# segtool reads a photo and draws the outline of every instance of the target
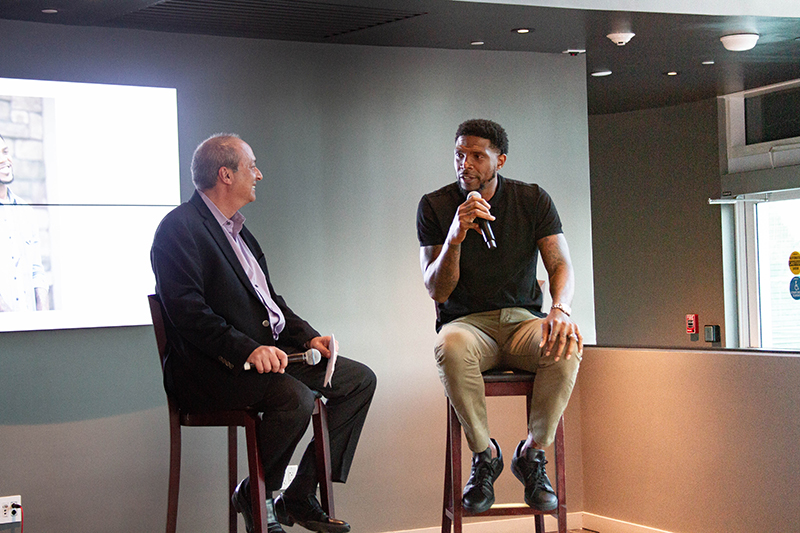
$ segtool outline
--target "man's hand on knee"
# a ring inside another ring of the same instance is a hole
[[[580,332],[578,325],[573,322],[570,317],[557,309],[553,309],[550,313],[542,322],[542,338],[539,347],[544,349],[545,356],[550,356],[551,352],[555,351],[553,360],[558,361],[563,354],[565,359],[569,359],[575,348],[579,356],[583,353],[583,338]]]
[[[269,373],[267,372],[283,373],[287,365],[288,361],[286,353],[279,349],[273,346],[258,346],[250,355],[246,361],[259,373]]]

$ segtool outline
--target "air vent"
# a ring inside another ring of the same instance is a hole
[[[283,40],[298,40],[314,42],[323,42],[339,36],[416,17],[427,13],[402,10],[293,0],[166,0],[105,22],[106,26],[173,32]]]

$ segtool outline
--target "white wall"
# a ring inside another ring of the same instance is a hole
[[[434,308],[421,283],[414,215],[420,195],[452,181],[453,133],[462,119],[492,117],[508,129],[511,145],[505,176],[540,183],[552,194],[560,210],[576,269],[578,293],[573,306],[588,343],[595,342],[585,76],[585,59],[559,55],[315,45],[0,21],[5,46],[0,76],[178,87],[182,196],[190,195],[189,163],[195,144],[216,131],[237,131],[252,145],[265,179],[258,187],[258,201],[243,210],[266,252],[274,285],[295,310],[322,331],[335,333],[344,354],[368,362],[379,376],[379,388],[348,485],[336,488],[337,512],[360,532],[373,532],[433,526],[440,520],[445,419],[443,394],[432,359]],[[154,344],[149,327],[5,335],[0,336],[0,405],[14,405],[14,410],[0,410],[0,450],[14,450],[13,458],[0,457],[0,495],[21,493],[31,531],[158,531],[163,525],[166,500],[167,425]],[[224,432],[189,429],[185,444],[184,478],[178,531],[216,531],[225,528]],[[147,168],[147,139],[142,139],[140,162],[124,162]],[[524,421],[519,419],[514,438],[523,438]],[[508,487],[518,499],[519,485]],[[514,439],[500,444],[513,450]]]

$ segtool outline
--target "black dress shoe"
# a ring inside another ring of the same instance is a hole
[[[543,512],[555,510],[558,505],[558,500],[547,475],[545,467],[547,463],[544,450],[540,450],[530,447],[526,451],[525,455],[520,455],[520,451],[525,441],[521,441],[516,450],[512,460],[511,467],[513,474],[525,485],[524,496],[525,503],[530,507]]]
[[[490,509],[495,500],[493,484],[503,470],[503,457],[499,446],[494,439],[490,439],[496,448],[499,456],[491,459],[491,449],[473,455],[472,468],[471,474],[464,489],[462,500],[462,504],[465,509],[474,513],[482,513]]]
[[[311,531],[326,533],[348,533],[351,528],[349,524],[343,521],[329,517],[322,508],[314,495],[310,494],[304,499],[297,499],[293,497],[287,497],[285,492],[275,500],[276,515],[279,523],[292,527],[295,523]]]
[[[249,482],[249,478],[245,478],[235,489],[231,499],[234,509],[243,516],[247,533],[253,533],[254,529]],[[286,533],[281,526],[276,517],[274,507],[274,503],[272,498],[266,498],[267,533]]]

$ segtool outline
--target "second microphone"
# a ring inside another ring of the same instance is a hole
[[[321,360],[321,353],[316,349],[312,348],[302,353],[291,354],[287,356],[287,363],[304,363],[312,366],[318,364]],[[245,362],[244,369],[246,371],[254,368],[249,362]]]

